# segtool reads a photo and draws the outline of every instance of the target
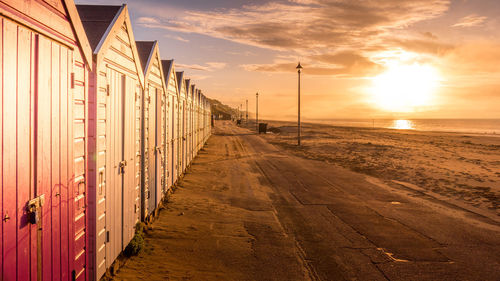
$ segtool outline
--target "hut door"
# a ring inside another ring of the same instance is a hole
[[[172,184],[174,184],[177,179],[177,156],[178,150],[176,146],[177,144],[177,101],[175,95],[172,99],[173,103],[172,104],[172,153],[172,162],[171,166],[172,168],[171,172],[172,180]]]
[[[166,102],[164,93],[160,89],[161,103],[161,112],[160,119],[161,121],[159,127],[160,132],[161,152],[161,158],[160,156],[161,165],[160,169],[161,173],[161,189],[162,193],[166,191],[167,182],[166,184],[167,176],[166,172],[167,168],[167,163],[166,134],[166,122],[165,118],[167,102]]]
[[[148,114],[149,112],[148,121],[149,121],[148,128],[148,170],[148,194],[146,195],[148,199],[148,214],[154,210],[156,206],[156,193],[158,185],[157,176],[157,168],[156,159],[158,158],[156,136],[157,119],[156,115],[157,99],[156,88],[151,87],[148,92],[149,96],[149,107]]]
[[[108,143],[107,148],[109,157],[108,161],[110,169],[108,173],[109,178],[106,190],[106,257],[107,267],[111,266],[111,264],[122,250],[122,245],[123,210],[123,199],[124,175],[127,164],[124,158],[124,128],[125,124],[124,119],[125,93],[125,76],[113,70],[108,69],[107,74],[108,78],[109,112],[109,135],[107,139]]]
[[[162,132],[161,128],[162,112],[162,95],[159,89],[155,88],[156,109],[155,116],[155,131],[156,135],[155,164],[156,181],[155,190],[156,192],[155,201],[156,207],[161,199],[162,183],[162,156],[163,152],[162,145]]]
[[[77,212],[73,166],[73,103],[69,79],[72,68],[73,51],[67,47],[35,33],[15,23],[0,17],[0,89],[2,89],[0,100],[0,145],[3,149],[0,155],[0,177],[3,182],[0,198],[1,221],[0,266],[0,280],[68,280],[75,268],[75,250],[82,250],[75,243],[75,233],[86,226],[73,224]],[[86,208],[82,203],[80,210]],[[82,191],[83,204],[85,194]]]

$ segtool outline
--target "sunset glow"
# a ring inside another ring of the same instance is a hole
[[[262,118],[289,120],[296,119],[296,66],[299,59],[303,67],[302,116],[307,119],[354,118],[368,115],[377,118],[399,118],[398,113],[405,113],[404,118],[500,118],[499,104],[500,70],[498,63],[500,56],[500,3],[494,0],[396,0],[381,1],[323,0],[219,0],[215,1],[155,0],[107,0],[108,4],[129,4],[136,40],[158,40],[161,54],[166,58],[175,58],[178,70],[186,71],[198,87],[205,89],[205,94],[235,108],[248,99],[250,114],[255,112],[255,92],[261,93],[262,103],[258,111]],[[82,4],[101,4],[102,0],[76,0]]]
[[[412,112],[422,107],[431,106],[438,86],[439,78],[437,70],[429,65],[419,65],[421,64],[402,65],[394,62],[386,71],[372,79],[373,84],[370,90],[374,103],[381,109],[394,112]]]

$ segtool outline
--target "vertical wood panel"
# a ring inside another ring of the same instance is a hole
[[[42,230],[42,272],[43,280],[52,280],[52,254],[51,235],[52,231],[51,210],[52,205],[51,182],[51,114],[51,102],[52,98],[51,93],[51,53],[51,42],[40,35],[39,39],[38,72],[37,122],[37,196],[45,194],[45,204],[42,208],[41,222]]]
[[[69,280],[69,250],[71,246],[69,242],[69,226],[72,222],[69,215],[68,200],[69,195],[68,188],[71,183],[68,177],[68,162],[70,161],[68,151],[69,146],[73,145],[72,136],[68,134],[70,129],[68,126],[68,115],[69,108],[68,104],[72,99],[68,99],[69,77],[71,70],[71,64],[68,62],[69,58],[68,54],[69,50],[65,48],[62,48],[60,54],[60,66],[61,72],[60,91],[60,137],[61,141],[59,158],[60,164],[60,211],[61,231],[60,235],[61,255],[61,280]]]
[[[36,121],[35,116],[36,108],[37,82],[37,75],[36,73],[38,69],[37,64],[38,58],[38,35],[33,33],[31,35],[31,73],[33,74],[30,79],[32,91],[30,98],[30,146],[30,153],[31,159],[30,163],[31,175],[30,183],[31,187],[30,192],[30,199],[36,195],[35,188],[36,181],[35,177],[36,165],[35,151],[36,143]],[[36,280],[37,276],[37,239],[38,229],[36,225],[30,225],[30,268],[31,280]]]
[[[51,103],[51,156],[51,203],[51,214],[52,226],[51,230],[52,246],[52,281],[60,280],[60,269],[61,257],[60,240],[61,240],[60,209],[60,143],[61,134],[60,127],[60,119],[61,115],[60,106],[60,81],[63,74],[60,65],[60,46],[54,42],[51,43],[51,65],[52,63],[51,76],[52,87],[51,96],[52,94]]]
[[[26,204],[29,200],[32,186],[31,183],[30,156],[30,121],[31,81],[31,32],[23,28],[19,28],[18,37],[18,57],[17,85],[18,91],[17,95],[18,101],[17,121],[18,129],[17,139],[18,149],[18,199],[17,197],[18,226],[18,280],[29,280],[30,267],[29,263],[30,259],[30,230],[31,226],[28,222],[26,208]]]
[[[160,89],[156,88],[155,89],[156,110],[155,115],[155,132],[156,136],[155,139],[156,145],[160,150],[155,153],[156,157],[155,165],[156,165],[155,173],[156,173],[155,203],[155,207],[157,207],[160,201],[162,188],[161,184],[162,172],[162,159],[163,151],[161,151],[162,145],[162,132],[161,127],[162,121],[161,123],[162,117],[162,93]]]
[[[156,155],[155,151],[156,143],[156,116],[155,118],[156,110],[156,89],[153,87],[149,87],[149,108],[148,112],[149,114],[148,118],[149,123],[148,128],[148,147],[149,149],[148,154],[149,160],[148,158],[149,187],[149,191],[150,195],[148,201],[148,213],[150,213],[155,209],[156,197],[156,190],[157,186],[156,179]]]
[[[3,101],[3,97],[5,92],[3,86],[3,76],[5,72],[4,67],[3,57],[4,47],[3,48],[4,42],[4,19],[0,16],[0,67],[2,68],[2,72],[0,75],[0,88],[1,92],[0,101],[0,149],[4,150],[3,149]],[[4,223],[3,220],[0,224],[0,234],[2,235],[2,239],[0,239],[0,279],[4,279],[4,260],[3,241],[6,233],[4,229]],[[2,189],[0,193],[0,214],[3,218],[4,214],[3,201],[3,194],[5,193],[3,171],[4,162],[3,153],[0,156],[0,180],[2,185]]]
[[[112,88],[108,87],[108,93],[106,96],[106,124],[105,129],[106,135],[105,140],[106,162],[105,167],[106,171],[104,175],[106,179],[106,187],[103,192],[105,197],[105,208],[104,219],[105,223],[104,230],[104,235],[107,236],[107,231],[110,231],[110,213],[111,209],[110,202],[111,190],[113,186],[112,176],[113,172],[112,159],[111,142],[112,138],[111,129],[112,124],[111,98],[113,97],[109,91]],[[106,241],[106,236],[105,239],[105,267],[110,266],[109,259],[111,255],[110,247],[110,243]],[[101,76],[96,78],[99,79],[104,80],[103,83],[106,88],[109,83],[110,73],[109,68],[106,68],[106,81]],[[99,261],[96,262],[99,264]],[[100,277],[100,274],[97,275]]]
[[[16,58],[17,50],[17,29],[16,25],[8,21],[4,21],[3,48],[4,46],[3,66],[7,71],[3,71],[3,127],[4,135],[8,137],[3,138],[3,193],[9,195],[4,198],[3,205],[3,213],[2,218],[7,215],[12,219],[6,221],[2,221],[3,227],[3,253],[4,261],[3,268],[4,280],[16,280],[17,270],[17,255],[16,251],[17,241],[17,218],[16,205],[17,199],[16,164],[16,153],[17,147],[15,135],[17,130],[16,125],[17,102],[16,99],[17,93],[16,84],[17,62]]]

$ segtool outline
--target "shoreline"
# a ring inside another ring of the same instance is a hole
[[[464,135],[477,136],[481,136],[500,137],[500,128],[496,129],[492,132],[479,132],[463,130],[451,130],[453,129],[445,130],[422,129],[416,128],[411,128],[405,129],[394,127],[380,126],[359,126],[343,124],[338,124],[330,123],[334,121],[319,121],[301,121],[301,125],[323,125],[335,127],[348,128],[382,129],[404,131],[426,132],[429,133],[447,133]],[[377,119],[380,121],[386,121],[407,120],[411,121],[419,120],[417,121],[426,120],[466,120],[471,121],[475,119]],[[277,120],[259,120],[259,122],[266,122],[294,124],[296,125],[297,121]],[[480,120],[497,120],[500,124],[500,119],[477,119]],[[253,120],[249,120],[249,124],[254,124],[256,119],[251,119]],[[343,120],[342,118],[337,120]],[[364,118],[359,120],[365,120]]]

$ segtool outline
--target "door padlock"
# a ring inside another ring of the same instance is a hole
[[[119,164],[119,174],[124,174],[125,172],[125,166],[127,165],[127,161],[125,159],[123,162],[122,160]]]
[[[29,212],[28,215],[28,219],[29,223],[34,224],[38,224],[40,220],[40,213],[38,209],[36,209],[34,210]]]
[[[40,222],[41,216],[42,207],[44,203],[44,196],[42,193],[42,195],[36,198],[30,200],[27,205],[28,217],[28,219],[29,223],[33,224],[37,224]]]

